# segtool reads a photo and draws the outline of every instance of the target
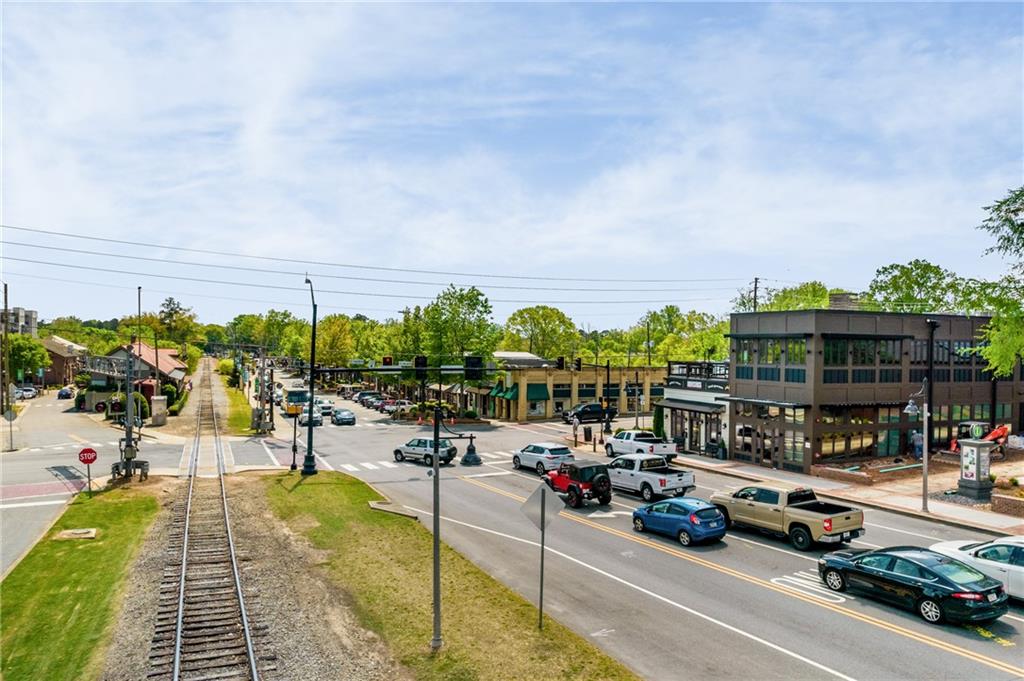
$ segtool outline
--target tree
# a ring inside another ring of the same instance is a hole
[[[544,305],[539,305],[518,309],[510,315],[505,324],[502,345],[504,349],[530,352],[544,358],[570,355],[578,343],[578,332],[572,320],[564,313],[556,308]]]
[[[766,286],[759,289],[757,311],[776,311],[818,309],[827,309],[829,305],[829,295],[837,293],[844,293],[843,289],[830,289],[823,283],[819,281],[810,281],[787,287],[779,288],[774,288]],[[736,312],[754,312],[753,290],[741,290],[738,297],[732,301]]]
[[[426,341],[431,353],[437,360],[439,365],[448,362],[461,362],[463,356],[468,353],[489,357],[494,353],[500,339],[500,331],[491,321],[492,307],[484,294],[475,287],[464,289],[451,285],[435,298],[424,310]]]
[[[922,313],[945,311],[959,311],[962,307],[960,297],[963,282],[955,273],[922,259],[916,259],[906,264],[891,264],[878,269],[867,291],[868,302],[885,311],[917,312]]]
[[[196,321],[196,315],[191,309],[184,306],[172,297],[168,297],[162,304],[159,315],[160,321],[164,327],[164,331],[170,339],[182,346],[196,337],[198,330],[198,325]]]
[[[29,376],[35,375],[39,369],[50,366],[51,360],[47,351],[39,340],[22,334],[12,334],[8,336],[9,360],[10,373],[21,380],[27,380]]]
[[[985,344],[980,348],[980,353],[988,364],[988,368],[997,376],[1009,376],[1024,356],[1024,186],[1010,191],[1005,198],[985,208],[989,215],[979,227],[996,238],[996,244],[988,249],[987,253],[998,253],[1010,259],[1012,271],[995,282],[971,282],[966,288],[967,295],[978,294],[985,296],[993,313],[992,319],[983,332]]]
[[[355,350],[355,340],[353,336],[352,323],[346,315],[337,314],[329,315],[318,321],[317,328],[317,361],[329,366],[340,366],[347,365]]]

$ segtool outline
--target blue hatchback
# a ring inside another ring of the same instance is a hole
[[[633,513],[633,529],[638,532],[649,531],[663,533],[674,537],[684,546],[703,541],[718,541],[726,534],[726,520],[717,508],[705,500],[692,497],[679,497],[660,501],[637,508]]]

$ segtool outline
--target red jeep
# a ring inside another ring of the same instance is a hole
[[[584,500],[597,499],[602,506],[610,503],[612,497],[611,484],[606,465],[595,461],[578,460],[562,463],[557,470],[548,472],[543,480],[555,493],[566,494],[568,498],[568,505],[574,508],[578,508],[582,505]]]

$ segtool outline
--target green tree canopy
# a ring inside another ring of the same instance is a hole
[[[545,358],[551,358],[559,356],[571,356],[579,344],[579,334],[572,320],[563,312],[556,308],[544,305],[538,305],[517,310],[510,315],[504,327],[503,349],[530,352]]]
[[[964,282],[954,273],[920,258],[905,264],[891,264],[878,269],[867,291],[868,302],[884,311],[916,312],[923,313],[945,311],[956,311],[962,308],[960,294]]]
[[[51,360],[47,351],[40,341],[30,336],[19,334],[10,334],[8,338],[9,358],[11,374],[16,377],[20,374],[26,379],[31,375],[35,375],[38,369],[50,366]]]
[[[971,282],[965,287],[967,295],[984,296],[993,312],[993,318],[984,331],[985,344],[979,349],[994,374],[1007,377],[1024,356],[1024,186],[1010,191],[1005,198],[985,208],[989,215],[979,227],[993,236],[997,242],[987,252],[1001,254],[1011,261],[1011,271],[994,282]]]
[[[500,327],[496,327],[491,320],[492,308],[486,296],[476,287],[462,288],[451,285],[424,309],[424,316],[427,346],[434,360],[440,364],[458,361],[468,352],[486,357],[492,356],[500,339]]]

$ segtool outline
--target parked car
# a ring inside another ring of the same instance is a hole
[[[813,490],[803,487],[794,488],[783,483],[761,482],[756,484],[717,492],[711,495],[711,502],[717,506],[726,517],[727,524],[745,525],[780,535],[788,536],[795,549],[802,551],[810,550],[816,542],[836,543],[850,541],[865,533],[863,525],[863,512],[855,508],[818,500]]]
[[[558,468],[562,463],[574,460],[574,456],[568,447],[554,443],[546,442],[527,445],[514,453],[512,461],[513,468],[518,470],[522,467],[532,468],[542,477],[547,471]]]
[[[331,415],[331,422],[335,425],[356,425],[356,419],[355,415],[351,410],[338,408],[334,410]]]
[[[603,463],[583,460],[562,463],[557,470],[545,473],[544,481],[554,492],[566,495],[568,504],[573,508],[578,508],[587,500],[596,499],[602,505],[610,504],[612,497],[611,485],[607,468]]]
[[[434,439],[420,438],[415,438],[395,449],[394,455],[395,460],[400,462],[406,460],[421,461],[428,466],[433,466],[434,448]],[[439,464],[449,464],[455,457],[458,449],[447,439],[439,439],[438,444],[438,452]]]
[[[299,416],[298,426],[308,426],[310,419],[310,410],[308,405],[302,408],[303,409]],[[323,417],[319,410],[314,410],[312,417],[313,426],[319,426],[323,425]]]
[[[22,388],[16,387],[14,391],[14,400],[21,400],[25,398]]]
[[[986,576],[969,565],[934,551],[917,547],[894,547],[877,550],[849,549],[824,554],[818,561],[819,576],[826,586],[833,591],[852,590],[915,611],[928,623],[937,624],[947,619],[953,621],[986,622],[997,619],[1008,611],[1008,597],[1000,581]]]
[[[640,494],[645,501],[653,501],[656,496],[679,496],[687,494],[696,488],[694,473],[687,471],[677,470],[670,467],[664,457],[645,454],[629,454],[615,458],[609,463],[608,468],[613,487]]]
[[[318,396],[314,398],[320,410],[322,415],[329,416],[334,411],[334,404],[332,400]]]
[[[58,391],[57,395],[57,399],[73,399],[75,395],[74,387],[69,386],[65,386]]]
[[[606,454],[610,457],[628,454],[652,454],[662,456],[670,463],[676,456],[676,445],[656,436],[653,432],[640,430],[625,430],[617,433],[612,437],[607,439],[605,447]]]
[[[1024,600],[1024,536],[1008,536],[986,542],[958,541],[941,542],[930,546],[931,550],[958,560],[971,566],[989,577],[1002,581],[1004,589],[1009,596]]]
[[[415,405],[414,403],[408,400],[401,399],[395,400],[385,406],[383,410],[387,413],[403,412],[408,410]]]
[[[352,399],[358,403],[365,406],[364,404],[365,400],[371,397],[377,397],[381,394],[377,391],[363,390],[365,391],[359,391],[355,393]]]
[[[375,409],[381,413],[385,413],[387,406],[394,404],[397,400],[387,398],[383,398],[376,403]]]
[[[635,509],[632,516],[634,530],[638,532],[651,531],[669,535],[675,538],[684,546],[703,541],[718,542],[726,533],[725,518],[715,506],[704,500],[692,497],[679,497],[652,503]]]
[[[578,418],[581,424],[588,421],[601,422],[605,420],[605,410],[601,404],[596,403],[582,403],[575,406],[568,410],[562,412],[562,417],[566,424],[572,423],[574,416]],[[608,410],[610,419],[614,419],[617,414],[617,409],[610,407]]]
[[[38,396],[38,392],[35,387],[30,385],[20,387],[23,399],[32,399]]]

